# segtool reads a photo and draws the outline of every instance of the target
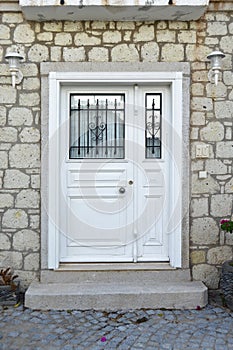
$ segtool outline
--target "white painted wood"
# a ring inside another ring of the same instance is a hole
[[[63,205],[59,213],[52,206],[58,207],[58,204],[67,193],[72,210],[77,211],[82,200],[79,189],[72,185],[76,175],[80,171],[81,161],[69,162],[63,160],[67,158],[63,151],[68,149],[66,143],[66,147],[58,147],[67,140],[68,125],[65,121],[68,117],[67,113],[63,114],[62,127],[58,125],[60,117],[58,111],[62,108],[59,99],[62,89],[62,105],[66,104],[67,95],[71,85],[78,87],[82,81],[82,89],[90,89],[88,86],[91,81],[100,84],[111,81],[111,86],[115,85],[114,89],[124,90],[133,99],[132,83],[139,82],[148,85],[140,88],[142,100],[145,89],[149,89],[156,84],[160,90],[164,90],[165,97],[169,100],[169,94],[171,94],[172,105],[172,113],[168,112],[172,117],[172,121],[166,120],[167,128],[163,127],[164,133],[163,138],[167,143],[167,159],[163,159],[151,168],[151,160],[146,160],[143,165],[142,159],[136,159],[137,166],[121,161],[115,161],[111,164],[105,163],[105,170],[114,169],[116,174],[127,174],[127,170],[132,173],[136,171],[139,182],[143,183],[148,176],[146,172],[153,176],[160,177],[159,172],[167,174],[164,179],[167,187],[173,186],[169,192],[169,198],[163,198],[166,204],[166,208],[157,223],[157,230],[168,224],[174,211],[177,220],[172,219],[176,226],[172,226],[172,230],[167,227],[163,233],[162,242],[163,250],[157,237],[153,237],[153,229],[140,237],[139,232],[144,224],[144,219],[129,229],[129,225],[124,227],[125,222],[133,221],[135,224],[135,218],[144,206],[138,197],[145,198],[149,187],[137,186],[140,190],[134,191],[134,202],[140,203],[141,207],[132,206],[118,217],[121,226],[121,240],[114,241],[114,234],[111,238],[112,242],[112,250],[108,246],[109,254],[104,255],[104,261],[164,261],[170,259],[172,266],[181,267],[181,218],[176,215],[181,216],[181,195],[177,197],[181,188],[181,179],[180,174],[176,172],[176,168],[181,164],[182,116],[182,90],[177,93],[182,80],[182,74],[172,73],[144,73],[140,72],[122,73],[96,73],[88,72],[84,73],[50,73],[50,112],[51,117],[50,137],[60,130],[60,142],[55,136],[54,149],[60,156],[59,160],[50,152],[49,186],[50,210],[54,219],[50,220],[49,237],[49,268],[56,268],[59,260],[72,262],[81,261],[103,261],[103,253],[100,258],[102,248],[95,247],[94,251],[99,248],[98,254],[94,254],[93,250],[90,246],[86,249],[84,244],[82,248],[84,253],[80,259],[80,247],[72,240],[67,240],[64,234],[60,242],[60,249],[58,249],[60,234],[67,229],[66,212]],[[127,138],[132,142],[136,141],[144,147],[142,133],[140,137],[140,125],[135,129],[135,124],[131,123],[131,130],[129,126]],[[53,191],[58,192],[61,171],[67,173],[66,181],[62,183],[62,193],[60,197],[54,196]],[[174,151],[174,144],[176,148],[176,160],[177,164],[167,161],[172,150]],[[95,170],[98,162],[91,160],[88,166]],[[166,176],[173,173],[176,183],[175,187],[171,179]],[[170,83],[171,89],[162,87],[166,82]],[[172,136],[167,133],[175,131],[177,136]],[[147,223],[153,215],[148,213]],[[92,220],[90,211],[87,219]],[[170,167],[168,172],[166,168],[166,163]],[[141,167],[143,171],[138,171],[137,167]],[[64,226],[61,227],[61,222],[58,218],[62,220]],[[116,249],[120,251],[120,254],[116,254]],[[69,246],[67,255],[67,241]],[[96,246],[101,244],[95,241]],[[155,193],[155,197],[161,196]],[[85,235],[81,238],[85,241]],[[122,246],[116,248],[117,244]],[[123,177],[123,182],[127,179]],[[102,188],[106,190],[106,185]]]

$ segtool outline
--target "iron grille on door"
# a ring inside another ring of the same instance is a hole
[[[146,158],[161,158],[161,127],[162,105],[162,93],[146,93],[145,98],[145,136],[146,154]]]
[[[70,94],[70,142],[69,155],[70,159],[87,158],[103,158],[122,159],[125,155],[124,145],[125,125],[125,94]]]

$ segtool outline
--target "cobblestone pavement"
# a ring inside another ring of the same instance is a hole
[[[34,311],[20,306],[15,309],[12,305],[7,308],[0,307],[0,350],[43,350],[60,350],[80,350],[125,349],[164,350],[201,349],[205,350],[214,349],[218,350],[233,349],[233,312],[222,306],[220,299],[213,296],[208,306],[201,310],[130,310],[126,312],[119,311],[115,312],[83,311],[72,310],[68,311]]]

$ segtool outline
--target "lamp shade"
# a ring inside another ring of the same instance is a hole
[[[220,70],[222,65],[222,58],[226,57],[225,56],[225,54],[220,51],[213,51],[212,53],[207,56],[207,60],[208,58],[211,62],[211,68],[214,70]]]
[[[15,69],[17,70],[19,65],[19,61],[23,59],[24,57],[18,53],[16,52],[11,52],[5,55],[5,59],[8,60],[9,66],[11,70],[15,70]]]

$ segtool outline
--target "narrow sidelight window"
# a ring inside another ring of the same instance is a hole
[[[145,138],[146,154],[146,158],[156,158],[160,159],[162,155],[161,144],[161,128],[162,106],[162,93],[146,93],[145,98],[145,107],[146,105],[145,112],[146,116],[145,117]]]

